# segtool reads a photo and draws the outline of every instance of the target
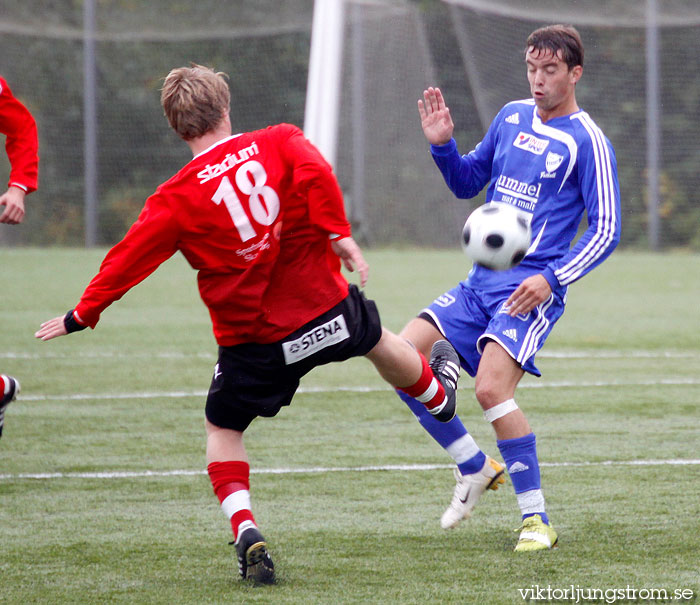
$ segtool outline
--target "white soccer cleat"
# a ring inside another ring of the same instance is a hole
[[[463,476],[457,468],[454,472],[456,484],[451,503],[441,517],[441,528],[446,529],[454,528],[461,520],[469,518],[473,509],[481,496],[487,489],[496,490],[500,485],[505,483],[504,471],[505,467],[491,457],[487,456],[484,465],[480,471]]]

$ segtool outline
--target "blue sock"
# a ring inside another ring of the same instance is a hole
[[[544,500],[541,490],[541,481],[540,472],[536,449],[536,439],[533,432],[522,437],[496,441],[504,460],[520,506],[523,519],[536,514],[540,515],[544,523],[549,524],[549,520],[545,511]]]
[[[460,472],[464,475],[478,472],[484,465],[486,458],[485,454],[480,450],[457,415],[447,423],[440,422],[433,417],[422,403],[402,392],[397,390],[399,397],[406,403],[423,427],[454,459]]]

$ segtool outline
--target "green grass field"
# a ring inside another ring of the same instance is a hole
[[[198,297],[194,272],[177,256],[105,313],[98,328],[43,344],[32,337],[40,322],[72,307],[99,265],[104,250],[0,249],[2,336],[0,371],[20,378],[23,395],[8,408],[0,452],[0,604],[386,603],[520,603],[527,589],[548,589],[565,601],[563,589],[599,590],[621,603],[619,589],[668,591],[668,602],[697,602],[700,594],[700,320],[700,256],[619,253],[570,289],[568,309],[538,359],[543,378],[525,377],[517,399],[536,431],[549,514],[560,535],[560,548],[527,556],[512,553],[520,517],[511,485],[484,496],[472,519],[450,532],[441,531],[438,520],[453,492],[449,460],[364,359],[321,368],[308,376],[294,402],[274,419],[258,419],[247,432],[254,512],[270,546],[279,575],[276,587],[254,587],[238,581],[229,527],[205,475],[203,404],[217,353],[206,311]],[[427,303],[462,278],[468,264],[460,251],[368,251],[372,271],[366,293],[378,302],[385,326],[397,331]],[[473,380],[463,374],[457,409],[482,449],[499,458],[492,430],[483,420],[472,391]]]

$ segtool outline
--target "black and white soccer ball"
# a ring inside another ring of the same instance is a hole
[[[490,269],[499,271],[513,268],[523,260],[531,243],[531,235],[530,218],[528,214],[509,204],[503,203],[489,203],[476,208],[467,219],[462,232],[462,247],[466,255],[475,263]]]

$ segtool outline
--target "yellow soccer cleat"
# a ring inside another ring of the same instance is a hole
[[[514,531],[520,531],[520,536],[514,551],[519,552],[543,550],[557,547],[558,535],[550,525],[545,524],[538,513],[523,520],[522,526]]]

